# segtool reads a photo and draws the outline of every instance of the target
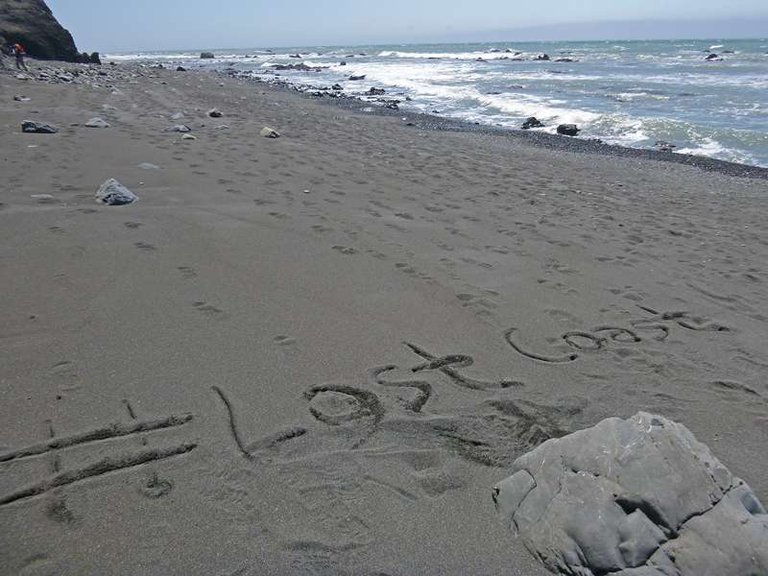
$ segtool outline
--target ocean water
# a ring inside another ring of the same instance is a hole
[[[387,98],[402,100],[401,108],[491,125],[518,128],[526,117],[534,116],[546,124],[544,131],[554,132],[559,123],[575,123],[582,129],[581,138],[598,138],[606,142],[639,148],[654,148],[658,140],[676,145],[675,151],[753,165],[768,167],[768,39],[760,40],[712,40],[563,42],[317,47],[301,47],[274,49],[217,50],[215,60],[199,60],[200,51],[111,55],[113,59],[155,61],[173,65],[230,70],[268,80],[276,79],[303,86],[328,87],[338,82],[348,94],[363,97],[371,87],[385,88]],[[302,63],[323,69],[318,72],[273,70],[273,65]],[[704,60],[712,51],[722,57],[721,62]],[[533,60],[539,53],[551,56],[549,61]],[[365,75],[364,81],[349,81],[350,75]],[[555,62],[564,57],[574,62]]]

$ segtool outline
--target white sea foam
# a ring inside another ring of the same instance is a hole
[[[479,59],[486,60],[509,60],[515,57],[513,53],[480,51],[468,52],[426,52],[382,51],[377,55],[382,58],[395,58],[410,59],[433,60],[471,60],[475,61]]]

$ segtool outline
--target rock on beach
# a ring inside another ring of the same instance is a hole
[[[86,127],[95,128],[107,128],[111,125],[101,118],[96,117],[89,120],[85,125]]]
[[[130,204],[138,200],[138,197],[127,188],[115,179],[111,178],[105,181],[96,193],[97,200],[105,204],[114,206]]]
[[[557,133],[562,135],[573,136],[577,136],[580,130],[575,124],[562,124],[557,127]]]
[[[748,485],[736,477],[683,425],[653,414],[641,412],[626,420],[611,418],[563,438],[548,441],[515,461],[512,475],[495,486],[493,496],[498,512],[528,548],[551,572],[584,576],[611,574],[618,576],[738,576],[768,574],[768,515]]]
[[[58,128],[52,125],[40,123],[34,121],[26,120],[22,124],[22,132],[27,133],[53,134],[58,132]]]
[[[280,133],[273,129],[269,127],[265,127],[260,131],[260,135],[266,138],[270,138],[275,139],[280,137]]]

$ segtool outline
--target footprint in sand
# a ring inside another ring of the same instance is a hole
[[[181,266],[176,269],[181,272],[183,279],[192,279],[198,276],[197,272],[194,268],[185,266]]]
[[[341,245],[336,245],[332,247],[332,249],[342,254],[347,255],[353,255],[357,253],[357,250],[353,248],[349,247],[339,246]]]
[[[193,307],[199,311],[209,316],[214,317],[220,317],[226,314],[223,310],[216,307],[205,302],[201,301],[197,301],[193,303]]]

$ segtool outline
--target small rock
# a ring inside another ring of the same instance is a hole
[[[366,75],[353,75],[349,76],[349,78],[350,81],[360,81],[365,79],[366,77]]]
[[[176,69],[177,72],[184,72],[188,70],[182,66],[178,66]]]
[[[191,134],[183,134],[183,137],[182,135],[181,140],[186,140],[190,141],[193,140],[197,140],[197,137]]]
[[[342,91],[343,89],[343,87],[339,84],[337,83],[332,86],[331,89],[335,91]]]
[[[705,57],[706,62],[707,61],[711,61],[709,62],[716,61],[723,61],[723,58],[719,56],[719,55],[715,53],[712,53]]]
[[[576,136],[581,130],[574,124],[562,124],[557,127],[557,133],[563,135],[572,136]]]
[[[27,120],[22,123],[22,132],[27,133],[53,134],[58,132],[58,128],[48,124],[45,124]]]
[[[655,145],[658,151],[665,152],[673,152],[674,148],[676,148],[676,145],[670,143],[665,141],[656,141]]]
[[[260,136],[267,138],[278,138],[281,136],[280,135],[277,131],[273,129],[268,127],[264,127],[260,132]]]
[[[200,59],[214,59],[215,57],[215,55],[211,52],[202,52],[200,55]]]
[[[550,60],[550,56],[545,53],[541,54],[540,54],[534,57],[534,60],[539,61],[548,61]]]
[[[101,186],[96,194],[96,198],[101,202],[113,206],[130,204],[138,200],[138,197],[115,179],[110,178]]]
[[[171,132],[186,133],[191,132],[191,128],[186,125],[177,125],[166,129],[167,132]]]
[[[223,113],[219,110],[217,108],[213,108],[207,112],[207,115],[212,118],[219,118],[223,116]]]
[[[107,128],[111,125],[101,118],[96,117],[89,120],[85,125],[86,127],[95,128]]]
[[[371,87],[369,91],[368,92],[369,95],[383,95],[386,93],[385,89],[381,88],[379,88]]]
[[[535,117],[530,117],[525,120],[521,127],[524,131],[532,128],[538,128],[546,126]]]
[[[14,96],[14,101],[21,102],[29,102],[31,99],[27,97],[19,95],[15,95],[17,96]]]

